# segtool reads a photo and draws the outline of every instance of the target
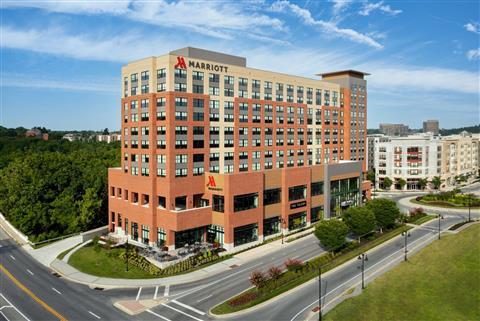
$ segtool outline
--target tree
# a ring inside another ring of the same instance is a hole
[[[264,273],[260,271],[253,271],[250,276],[250,280],[251,284],[255,286],[258,289],[262,288],[265,284],[267,280],[267,279]]]
[[[345,243],[345,239],[348,232],[348,228],[346,224],[342,221],[334,219],[320,221],[316,226],[314,234],[320,241],[322,245],[330,251],[334,251],[340,247]]]
[[[385,177],[383,181],[383,185],[385,189],[390,189],[390,187],[391,187],[393,183],[391,179],[389,177]]]
[[[103,135],[109,135],[109,129],[107,128],[106,127],[103,131]]]
[[[367,173],[367,180],[371,181],[374,185],[375,183],[375,179],[376,179],[375,175],[375,171],[371,170],[370,169]]]
[[[436,176],[432,178],[431,183],[433,184],[434,188],[438,190],[440,188],[442,181],[442,179],[438,176]]]
[[[384,198],[374,199],[369,201],[366,205],[366,207],[372,210],[374,214],[377,226],[381,228],[381,230],[389,228],[395,225],[396,220],[400,218],[400,211],[393,200],[391,200]]]
[[[276,283],[277,281],[280,277],[282,273],[282,272],[280,268],[275,266],[271,266],[268,270],[267,272],[270,279],[274,281]]]
[[[354,233],[359,237],[368,233],[374,230],[376,226],[376,222],[374,213],[370,208],[363,206],[357,206],[355,207],[351,207],[346,210],[342,216],[343,220],[353,233]]]
[[[419,179],[418,184],[421,190],[424,190],[428,183],[427,179],[423,178],[421,179]]]
[[[400,187],[400,191],[401,189],[402,191],[407,183],[403,178],[399,178],[401,179],[398,179],[398,183]]]

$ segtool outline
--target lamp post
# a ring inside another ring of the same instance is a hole
[[[284,231],[286,222],[285,219],[281,218],[281,225],[283,226],[282,231],[282,244],[284,244]]]
[[[128,249],[129,247],[128,242],[128,238],[127,236],[126,247],[126,269],[127,273],[129,271],[128,266]]]
[[[404,236],[404,261],[407,261],[407,251],[408,253],[407,246],[407,238],[411,236],[410,232],[404,231],[403,233],[402,231],[402,236]]]
[[[443,219],[445,218],[441,215],[439,214],[437,215],[438,219],[438,237],[439,241],[441,237],[441,219]]]
[[[362,273],[362,289],[365,289],[364,275],[365,267],[365,261],[368,261],[368,257],[366,253],[362,253],[362,254],[358,256],[358,260],[361,260],[362,262],[361,269]]]
[[[319,316],[318,320],[321,321],[322,321],[322,286],[321,282],[322,272],[322,266],[319,264],[319,299]]]

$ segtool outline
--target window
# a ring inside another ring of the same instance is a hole
[[[267,205],[279,203],[281,202],[281,188],[277,188],[275,189],[265,190],[264,193],[264,205]]]
[[[157,78],[165,78],[166,76],[166,68],[161,68],[163,69],[158,69],[157,72]]]
[[[224,196],[220,195],[213,195],[212,200],[212,210],[218,212],[224,212]]]
[[[323,193],[324,186],[323,182],[313,182],[311,185],[311,196],[322,195]]]
[[[198,80],[203,81],[204,79],[204,73],[202,72],[197,71],[193,71],[192,74],[193,80]]]
[[[298,186],[290,187],[289,190],[289,201],[304,199],[306,198],[306,185],[300,185]]]
[[[181,69],[177,68],[176,70],[175,68],[175,77],[179,78],[183,78],[186,79],[187,77],[187,71],[185,69]]]
[[[252,194],[247,194],[234,196],[234,212],[242,211],[258,207],[258,193],[250,193]]]
[[[141,80],[144,81],[149,80],[149,71],[145,71],[141,72]]]
[[[218,83],[220,78],[219,74],[210,73],[209,76],[209,81],[212,82]]]

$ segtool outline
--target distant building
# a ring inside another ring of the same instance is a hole
[[[383,123],[379,125],[379,129],[380,133],[389,136],[403,136],[408,135],[409,131],[409,127],[407,125],[399,124],[391,124]]]
[[[119,141],[121,140],[121,134],[117,133],[112,133],[114,134],[104,135],[98,135],[96,136],[96,140],[99,142],[104,142],[109,143]]]
[[[78,134],[72,133],[68,133],[66,134],[61,138],[67,140],[71,142],[79,140],[79,138],[80,138]]]
[[[42,139],[46,141],[48,141],[49,137],[49,134],[47,133],[42,133],[42,131],[36,128],[32,128],[32,129],[26,131],[25,136],[26,137],[37,138]]]
[[[440,177],[442,181],[441,188],[457,184],[460,178],[475,177],[479,172],[480,147],[479,142],[480,135],[473,135],[463,131],[460,135],[455,135],[443,137],[435,136],[431,132],[419,134],[402,137],[388,137],[384,136],[368,137],[367,141],[369,153],[367,161],[370,167],[370,149],[373,144],[373,166],[377,180],[376,187],[385,188],[384,181],[387,176],[393,183],[390,189],[400,189],[400,180],[405,180],[406,184],[402,189],[413,190],[420,188],[419,179],[425,179],[430,182],[436,176]]]
[[[374,170],[375,166],[375,145],[379,143],[389,139],[389,137],[385,135],[381,134],[370,134],[372,135],[367,135],[367,156],[366,154],[367,160],[366,159],[367,167],[367,171],[372,170]]]
[[[434,134],[434,135],[438,135],[439,133],[439,121],[437,120],[427,120],[423,122],[423,132],[425,133],[430,132]]]

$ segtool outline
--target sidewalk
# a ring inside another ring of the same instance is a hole
[[[38,249],[30,248],[26,250],[33,258],[45,266],[50,268],[50,264],[56,259],[59,254],[69,249],[82,243],[82,236],[78,235],[77,236],[73,236],[66,239],[55,242],[50,245],[47,245]]]
[[[281,245],[281,239],[257,247],[235,255],[231,258],[192,272],[175,276],[169,277],[150,279],[120,279],[94,276],[81,272],[68,264],[64,261],[55,259],[51,262],[50,267],[55,271],[67,279],[74,282],[85,284],[91,287],[98,287],[105,288],[155,286],[174,285],[187,283],[204,279],[226,271],[231,270],[251,261],[265,256],[276,251],[284,251],[297,244],[297,242],[311,238],[315,238],[313,234],[288,243]],[[308,232],[308,230],[294,235],[292,237],[298,236]]]

